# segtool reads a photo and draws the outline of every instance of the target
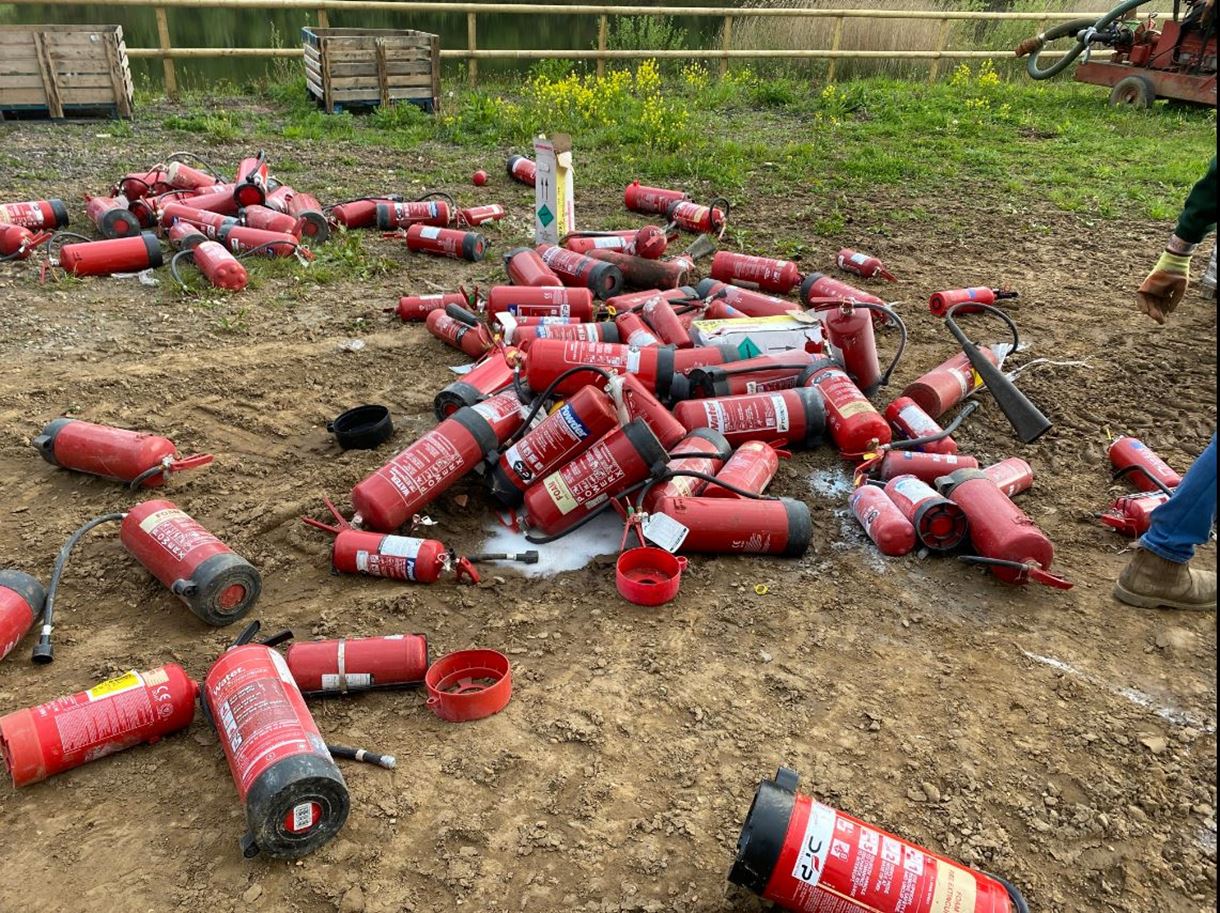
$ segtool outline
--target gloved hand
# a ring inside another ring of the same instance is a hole
[[[1140,310],[1159,324],[1164,324],[1167,316],[1174,311],[1186,292],[1189,282],[1190,256],[1173,253],[1167,250],[1161,256],[1154,268],[1137,291],[1137,304]]]

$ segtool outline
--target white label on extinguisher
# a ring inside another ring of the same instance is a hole
[[[814,802],[811,807],[811,811],[799,853],[792,872],[792,877],[814,888],[820,882],[830,848],[832,836],[837,815],[834,810],[820,803]]]
[[[633,347],[628,350],[626,360],[626,373],[636,374],[639,372],[641,357],[641,350],[637,347]]]
[[[910,502],[914,506],[918,506],[923,500],[937,496],[935,491],[918,477],[912,476],[902,476],[893,481],[895,491]]]
[[[867,262],[868,258],[866,255],[859,253],[854,253],[849,259],[849,261],[858,265],[862,265]]]
[[[899,421],[907,426],[915,437],[920,437],[934,434],[942,430],[927,414],[919,405],[912,404],[901,409],[898,415]]]
[[[490,423],[494,425],[516,412],[523,412],[523,407],[513,394],[498,396],[475,405],[471,408]]]
[[[432,226],[423,226],[420,231],[420,236],[423,238],[434,240],[440,237],[440,228]]]
[[[293,808],[292,817],[292,831],[298,833],[309,829],[314,825],[315,819],[314,802],[305,802],[299,804]]]
[[[642,524],[642,532],[647,539],[662,548],[672,553],[679,550],[689,532],[689,528],[666,514],[649,514]]]
[[[372,687],[374,679],[372,674],[364,673],[348,673],[343,676],[331,673],[323,673],[321,677],[321,686],[323,691],[334,691],[353,690]]]
[[[785,433],[790,429],[790,419],[786,401],[783,396],[772,396],[771,399],[775,412],[775,428],[777,432]]]
[[[390,535],[383,537],[378,550],[383,554],[415,560],[424,541],[418,538]]]
[[[596,248],[611,249],[622,249],[626,247],[626,239],[616,236],[610,236],[606,237],[600,237],[593,239],[593,246]]]

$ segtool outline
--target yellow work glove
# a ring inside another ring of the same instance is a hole
[[[1137,307],[1144,313],[1159,324],[1164,324],[1167,316],[1174,311],[1186,292],[1189,282],[1190,255],[1177,254],[1167,250],[1162,255],[1137,292]]]

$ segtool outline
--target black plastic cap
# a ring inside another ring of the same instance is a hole
[[[815,283],[826,275],[821,272],[814,272],[807,275],[800,286],[799,297],[802,302],[807,302],[810,295],[810,291]]]
[[[32,443],[46,461],[55,466],[59,465],[54,452],[55,439],[60,431],[75,420],[68,418],[58,418],[50,422],[43,428],[42,433],[33,439]]]
[[[9,590],[17,594],[24,601],[30,609],[32,614],[32,620],[36,620],[42,615],[46,597],[46,590],[42,583],[37,579],[23,572],[10,569],[0,569],[0,588]]]
[[[465,430],[473,438],[480,453],[487,455],[499,449],[500,442],[495,431],[487,420],[470,406],[459,410],[449,417],[448,421],[453,421]]]
[[[350,799],[343,777],[329,754],[308,753],[290,756],[271,764],[252,784],[246,797],[246,811],[250,840],[242,840],[242,851],[249,859],[251,846],[273,858],[298,858],[312,852],[335,836],[345,823],[350,809]],[[305,803],[315,803],[320,810],[318,822],[304,834],[293,834],[283,824],[293,809]]]
[[[451,416],[461,408],[475,405],[485,399],[486,395],[471,384],[459,380],[447,385],[434,399],[434,414],[438,421],[442,421]]]
[[[489,243],[484,236],[475,232],[467,232],[464,236],[462,246],[462,258],[471,262],[478,262],[484,259]]]
[[[622,342],[620,334],[617,325],[609,321],[597,323],[600,340],[604,342],[617,344]]]
[[[986,479],[990,481],[986,473],[979,469],[963,468],[936,479],[934,486],[941,495],[947,498],[951,498],[953,491],[961,484],[968,481],[980,479]]]
[[[509,177],[515,178],[514,171],[514,167],[515,163],[523,158],[523,156],[514,154],[509,156],[506,161],[506,172]]]
[[[32,660],[35,664],[42,665],[48,665],[54,661],[54,649],[49,636],[44,634],[40,636],[38,641],[32,651]]]
[[[381,404],[368,404],[351,408],[342,413],[326,425],[328,431],[334,434],[339,445],[343,450],[356,449],[371,450],[390,439],[393,433],[393,426],[389,409]]]
[[[163,264],[163,257],[160,243],[156,235],[150,232],[143,232],[141,236],[144,242],[148,256],[149,263],[147,268],[160,268]]]
[[[726,285],[718,280],[710,278],[704,278],[696,285],[695,290],[696,294],[700,297],[707,297]]]
[[[624,278],[621,270],[612,263],[599,261],[590,270],[587,282],[588,286],[597,299],[606,300],[619,294],[624,284]]]
[[[498,460],[492,467],[488,475],[488,484],[489,490],[494,499],[501,505],[508,508],[515,508],[523,502],[524,490],[517,481],[505,471]]]
[[[55,228],[67,227],[70,223],[70,217],[66,206],[62,200],[58,199],[51,199],[46,202],[48,202],[55,220]]]
[[[811,541],[813,532],[811,516],[808,506],[802,501],[783,497],[780,502],[784,505],[788,518],[788,542],[780,557],[800,557],[804,555]]]
[[[761,896],[770,881],[782,851],[796,801],[797,774],[786,768],[781,768],[773,780],[765,780],[760,784],[743,826],[738,842],[736,859],[728,875],[728,881]]]

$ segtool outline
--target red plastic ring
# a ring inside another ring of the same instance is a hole
[[[466,722],[480,719],[496,714],[505,708],[511,699],[512,691],[511,667],[508,658],[495,650],[474,649],[455,652],[442,657],[432,664],[426,673],[425,682],[428,693],[428,706],[441,718],[450,722]]]

